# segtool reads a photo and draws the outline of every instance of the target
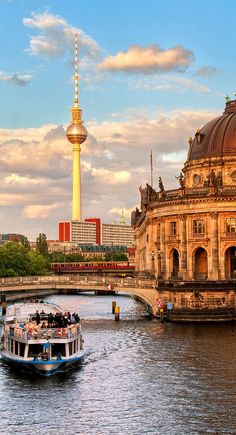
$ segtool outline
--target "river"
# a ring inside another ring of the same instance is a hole
[[[159,435],[218,434],[236,434],[236,324],[205,325],[160,323],[156,320],[149,318],[142,304],[126,296],[103,296],[79,295],[77,296],[54,296],[46,299],[57,303],[65,310],[78,311],[81,317],[86,354],[84,363],[78,370],[50,378],[37,378],[27,375],[17,375],[1,363],[0,368],[0,406],[1,414],[0,433],[28,435],[36,434],[65,435],[77,434],[86,435],[122,435],[155,434]],[[111,304],[114,299],[121,308],[121,322],[115,322],[111,313]]]

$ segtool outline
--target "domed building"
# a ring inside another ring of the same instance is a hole
[[[159,177],[159,191],[155,191],[148,183],[144,189],[140,189],[141,195],[141,210],[137,209],[132,214],[132,224],[135,229],[136,245],[136,269],[138,277],[147,276],[155,278],[159,307],[163,307],[165,313],[166,306],[174,308],[168,311],[172,320],[231,320],[236,317],[236,129],[236,100],[231,101],[227,99],[225,110],[223,114],[207,123],[204,127],[197,131],[193,139],[189,137],[189,150],[187,160],[179,177],[179,187],[174,190],[165,190],[162,181]]]

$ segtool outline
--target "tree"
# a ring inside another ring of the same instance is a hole
[[[22,276],[30,274],[30,262],[29,253],[28,249],[24,247],[21,243],[15,242],[8,242],[3,245],[0,249],[1,265],[1,270],[0,272],[1,276]]]
[[[48,264],[47,259],[40,254],[36,251],[31,251],[29,252],[30,264],[30,275],[43,275],[47,274],[48,270]]]
[[[84,261],[84,257],[80,254],[76,253],[70,253],[72,254],[67,254],[66,257],[65,261],[68,262],[82,262]]]
[[[31,275],[42,275],[48,273],[48,265],[47,258],[42,256],[41,254],[36,251],[30,251],[19,242],[9,242],[0,247],[0,277],[11,277]]]
[[[23,246],[29,250],[31,249],[30,246],[30,244],[28,238],[25,236],[22,241],[23,242],[21,242]]]
[[[125,253],[120,253],[116,252],[118,253],[106,253],[105,256],[105,261],[128,261],[128,257],[127,256]]]
[[[36,251],[39,253],[43,256],[48,258],[49,257],[47,241],[47,237],[44,233],[40,233],[36,240]]]
[[[64,263],[65,259],[65,254],[61,251],[55,251],[51,253],[50,254],[50,262],[55,263]]]

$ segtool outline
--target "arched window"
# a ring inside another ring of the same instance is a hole
[[[171,270],[170,270],[172,278],[173,277],[177,277],[179,272],[179,254],[177,250],[175,249],[174,248],[171,252],[170,257],[170,266]]]
[[[226,279],[236,279],[236,247],[234,246],[232,246],[227,249],[225,253],[225,275]]]
[[[194,276],[195,280],[206,280],[208,277],[208,259],[206,250],[203,248],[199,248],[195,251],[194,258],[195,265]]]

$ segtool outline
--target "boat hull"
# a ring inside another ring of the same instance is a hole
[[[27,360],[15,358],[10,355],[6,352],[2,350],[1,355],[3,362],[14,369],[18,371],[30,372],[41,376],[48,377],[55,375],[55,374],[64,372],[78,367],[83,361],[84,356],[84,352],[80,352],[79,355],[72,358],[52,360],[43,361],[41,360]]]

